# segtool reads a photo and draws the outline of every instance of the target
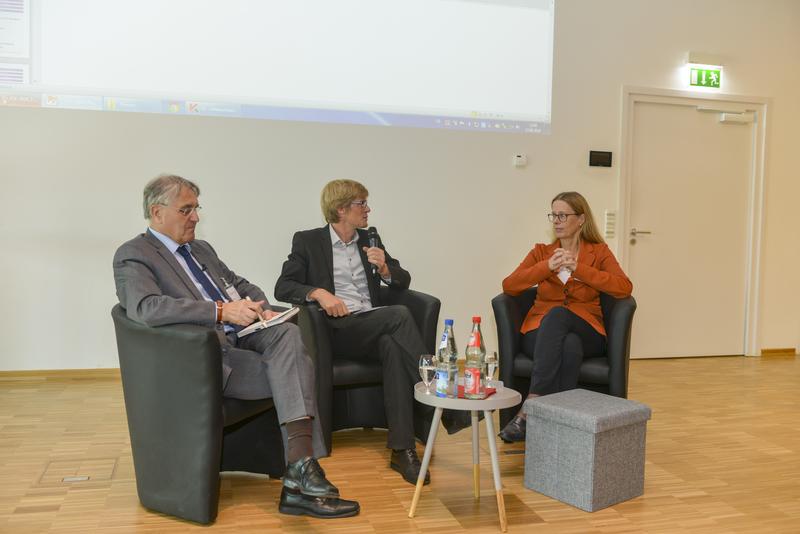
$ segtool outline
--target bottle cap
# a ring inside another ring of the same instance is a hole
[[[453,320],[451,319],[445,319],[445,325],[448,326],[452,326],[453,324]]]
[[[479,316],[473,316],[472,319],[473,323],[481,323],[481,317]]]

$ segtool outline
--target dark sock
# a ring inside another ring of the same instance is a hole
[[[293,463],[302,458],[309,456],[313,456],[312,437],[312,427],[310,418],[305,418],[285,423],[288,439],[288,444],[287,459],[289,463]]]

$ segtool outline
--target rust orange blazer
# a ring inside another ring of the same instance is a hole
[[[632,290],[632,284],[620,267],[613,254],[606,244],[594,244],[581,241],[579,250],[576,269],[564,285],[556,274],[549,269],[548,261],[556,249],[561,246],[558,242],[547,244],[536,244],[514,271],[503,280],[503,291],[510,295],[517,295],[533,286],[538,285],[536,300],[523,322],[520,332],[524,333],[538,328],[544,315],[551,309],[557,306],[564,306],[586,321],[596,330],[605,336],[599,293],[607,293],[616,298],[630,297]]]

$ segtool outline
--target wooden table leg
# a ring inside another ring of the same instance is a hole
[[[487,432],[487,439],[489,446],[493,472],[494,484],[496,492],[500,525],[502,531],[507,532],[507,522],[503,496],[498,457],[496,443],[496,439],[492,417],[494,411],[484,410]]]
[[[415,512],[422,489],[432,453],[443,410],[441,407],[436,407],[434,413],[432,422],[418,478],[413,499],[408,517],[413,519]]]
[[[479,425],[478,412],[472,409],[471,414],[472,433],[473,457],[473,482],[474,498],[479,501],[480,495],[479,449]]]

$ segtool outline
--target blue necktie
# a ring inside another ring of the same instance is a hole
[[[196,281],[199,282],[210,298],[215,301],[226,301],[218,290],[201,269],[190,253],[186,245],[181,245],[177,250],[180,255],[184,258],[188,266]]]

